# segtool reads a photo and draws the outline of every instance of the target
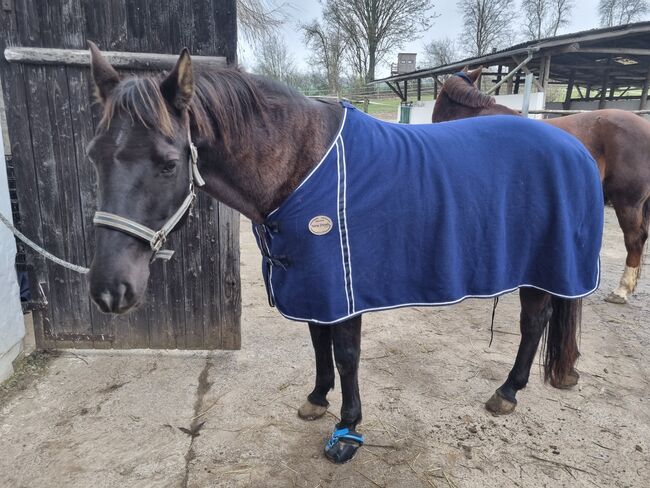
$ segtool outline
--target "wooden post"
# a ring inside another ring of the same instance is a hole
[[[499,64],[498,69],[496,83],[498,83],[502,80],[503,65]],[[500,92],[501,87],[498,87],[495,93],[497,96],[501,93]]]
[[[514,90],[514,94],[518,94],[521,80],[521,74],[520,72],[515,75],[516,80],[515,81]]]
[[[548,84],[550,76],[551,55],[546,55],[542,57],[540,67],[539,80],[542,87],[542,92],[546,93],[548,89]]]
[[[403,89],[404,98],[403,96],[404,102],[406,102],[408,101],[408,80],[404,80],[404,91]]]
[[[586,91],[585,98],[586,101],[589,101],[591,96],[591,83],[588,83],[586,87]]]
[[[642,110],[646,109],[648,96],[648,90],[650,78],[650,69],[649,69],[644,80],[643,84],[641,97],[639,109]]]
[[[513,78],[509,78],[506,85],[506,93],[507,95],[511,95],[513,92]],[[509,71],[514,68],[512,67],[508,67]]]
[[[607,88],[609,81],[609,68],[604,71],[602,87],[600,93],[599,109],[604,109],[606,105]]]
[[[421,78],[418,78],[417,81],[417,101],[421,101]]]
[[[570,75],[568,82],[567,89],[564,102],[563,105],[563,109],[565,110],[569,110],[571,106],[572,92],[574,87],[575,71],[576,70],[571,70]]]

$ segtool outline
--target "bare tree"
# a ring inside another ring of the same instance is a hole
[[[467,35],[472,36],[472,43],[468,50],[472,55],[479,56],[489,53],[492,49],[499,49],[512,39],[513,35],[512,24],[517,15],[516,7],[513,0],[458,0],[457,7],[463,18],[465,30],[463,40]]]
[[[363,67],[365,81],[374,80],[376,66],[384,60],[387,55],[408,41],[419,38],[417,35],[431,27],[435,15],[430,11],[433,7],[432,0],[325,0],[324,16],[341,28],[349,44],[349,56],[355,69],[359,72]]]
[[[439,39],[436,39],[424,45],[423,49],[424,53],[424,63],[430,67],[446,65],[455,61],[459,58],[458,51],[455,41],[447,37]]]
[[[248,42],[254,43],[264,39],[270,35],[276,34],[277,29],[286,21],[285,4],[277,5],[271,0],[237,0],[237,16],[238,26],[241,33]]]
[[[253,69],[254,72],[292,85],[296,70],[293,59],[287,49],[286,44],[282,38],[275,34],[271,34],[266,36],[264,40],[258,43],[258,52],[257,56],[258,62]]]
[[[524,34],[527,39],[539,39],[547,37],[555,36],[560,28],[568,24],[569,20],[574,4],[573,0],[522,0],[521,7],[524,17]]]
[[[600,0],[598,9],[601,25],[606,27],[627,24],[641,19],[649,12],[648,0]]]
[[[315,19],[311,23],[299,25],[304,32],[305,40],[308,47],[311,51],[310,61],[319,68],[325,71],[328,84],[328,88],[331,94],[335,94],[339,93],[340,83],[344,52],[347,46],[347,42],[339,26],[332,23],[327,23],[323,25]]]

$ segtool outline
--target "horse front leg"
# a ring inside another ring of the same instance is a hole
[[[332,326],[332,333],[335,363],[339,373],[342,394],[341,421],[337,423],[333,432],[325,447],[325,456],[334,463],[344,463],[350,461],[364,442],[363,436],[356,431],[356,427],[362,420],[361,403],[358,382],[358,371],[360,355],[361,325],[361,317],[359,316]]]
[[[627,254],[625,268],[617,288],[612,291],[605,299],[609,303],[626,304],[629,297],[635,290],[640,272],[643,251],[648,235],[648,226],[650,219],[650,200],[634,205],[626,205],[613,201],[619,224],[623,232]]]
[[[332,329],[337,326],[321,325],[309,323],[309,327],[311,338],[315,353],[316,371],[315,387],[298,411],[299,417],[305,420],[314,420],[320,418],[326,413],[329,403],[326,398],[329,391],[334,388],[335,376],[332,346]]]
[[[517,402],[516,397],[517,392],[525,387],[528,381],[531,367],[541,338],[544,330],[551,317],[552,312],[551,297],[548,293],[531,288],[520,288],[520,295],[521,310],[520,323],[521,339],[515,363],[504,384],[500,387],[496,391],[486,403],[486,409],[496,415],[503,415],[511,413],[515,410]]]

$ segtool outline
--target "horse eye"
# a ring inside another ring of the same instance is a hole
[[[170,174],[173,173],[177,165],[178,161],[179,160],[169,160],[164,163],[162,170],[162,173],[166,174]]]

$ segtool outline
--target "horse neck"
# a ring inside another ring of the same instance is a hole
[[[251,123],[250,140],[241,142],[235,147],[226,148],[220,142],[212,143],[204,142],[199,144],[200,170],[206,181],[204,190],[213,197],[243,214],[255,223],[263,222],[266,215],[279,206],[300,183],[321,158],[338,130],[343,111],[340,104],[314,101],[285,89],[274,90],[274,84],[260,86],[267,96],[268,110],[255,116]]]

